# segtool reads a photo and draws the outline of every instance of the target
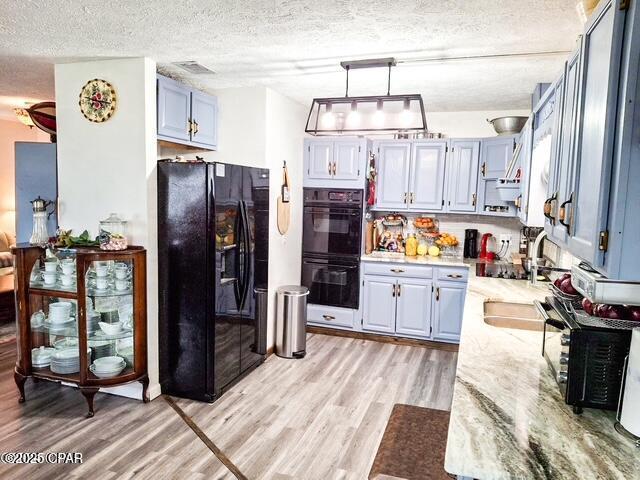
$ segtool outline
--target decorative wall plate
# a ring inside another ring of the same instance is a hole
[[[111,84],[104,80],[96,78],[87,82],[81,90],[79,98],[79,104],[82,114],[90,121],[99,123],[107,120],[112,116],[115,111],[116,105],[116,95],[115,90]]]

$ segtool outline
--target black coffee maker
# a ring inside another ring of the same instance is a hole
[[[464,254],[464,258],[477,258],[478,254],[478,229],[465,229]]]

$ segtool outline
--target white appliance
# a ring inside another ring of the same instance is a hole
[[[640,410],[637,405],[640,405],[640,328],[635,328],[632,333],[632,337],[629,355],[627,359],[627,366],[623,392],[621,393],[622,405],[618,419],[620,423],[627,431],[635,436],[640,438]]]
[[[640,282],[631,282],[616,280],[610,280],[596,272],[574,265],[571,270],[573,287],[580,293],[594,303],[620,304],[640,306]]]

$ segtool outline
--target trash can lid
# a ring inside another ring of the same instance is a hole
[[[298,296],[302,296],[306,295],[310,292],[307,287],[295,285],[285,285],[287,286],[282,286],[277,289],[277,294],[282,294]]]

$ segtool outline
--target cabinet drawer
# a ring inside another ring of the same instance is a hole
[[[364,262],[364,274],[394,276],[420,278],[433,278],[433,267],[429,266],[421,266],[401,264],[380,263]]]
[[[353,328],[354,318],[354,310],[350,309],[312,304],[307,305],[307,318],[308,322],[319,323],[329,326],[335,326]]]
[[[437,279],[445,281],[454,281],[467,282],[469,274],[469,269],[465,267],[455,268],[451,268],[439,267],[437,274]]]

